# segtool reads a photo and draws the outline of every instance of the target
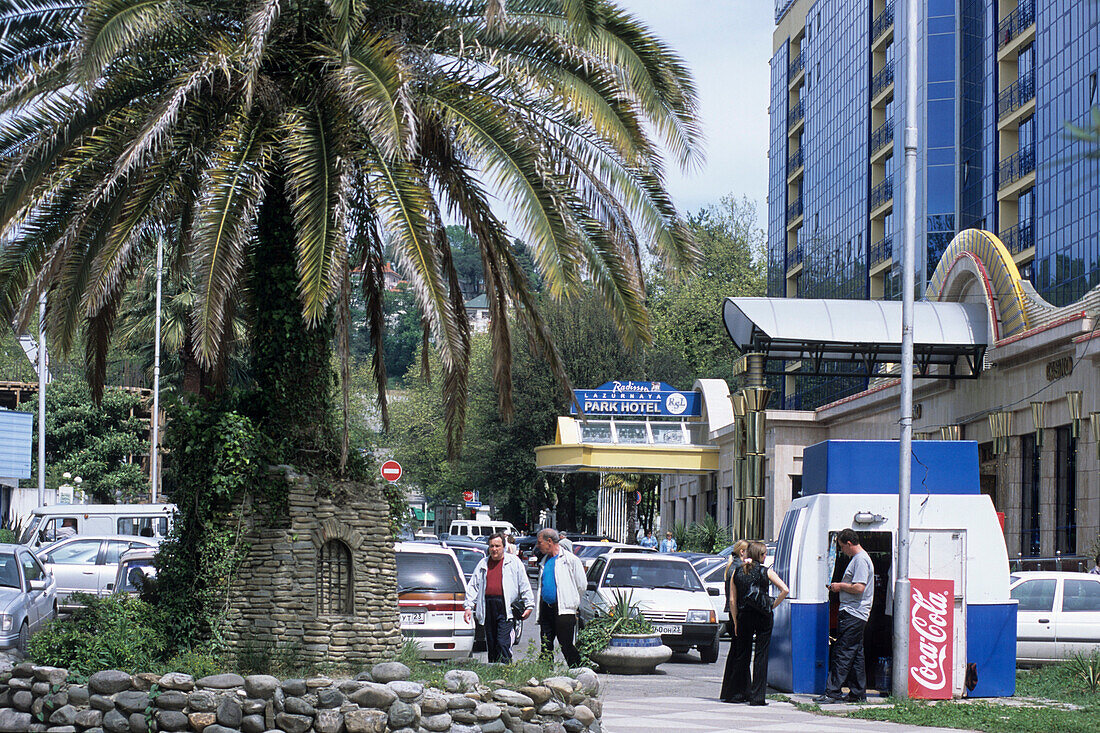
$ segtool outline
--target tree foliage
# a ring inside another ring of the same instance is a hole
[[[135,413],[142,410],[142,398],[136,393],[119,388],[107,389],[97,405],[87,384],[77,376],[53,380],[46,389],[46,441],[47,489],[56,489],[64,480],[62,474],[68,472],[83,479],[81,489],[100,503],[128,502],[146,499],[150,493],[148,474],[142,464],[150,449],[145,436],[148,427]],[[32,474],[36,475],[38,457],[37,400],[22,403],[20,410],[35,414]]]

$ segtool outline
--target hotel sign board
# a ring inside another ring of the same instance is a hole
[[[655,416],[674,417],[701,417],[701,401],[699,393],[692,391],[677,391],[664,382],[610,381],[595,389],[574,391],[575,402],[570,405],[570,413],[576,416],[578,403],[586,416],[607,416],[630,417]]]

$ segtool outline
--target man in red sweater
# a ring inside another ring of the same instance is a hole
[[[506,553],[503,534],[494,534],[489,539],[489,556],[481,561],[475,568],[468,586],[465,604],[465,617],[468,623],[472,613],[484,628],[489,662],[511,663],[512,659],[511,648],[511,635],[512,604],[517,599],[522,599],[524,608],[521,618],[526,619],[534,609],[534,597],[525,568],[517,556]]]

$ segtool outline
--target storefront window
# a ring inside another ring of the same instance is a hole
[[[1039,457],[1034,434],[1029,433],[1021,436],[1021,540],[1020,551],[1023,556],[1039,556],[1041,551],[1040,536],[1040,468]]]
[[[1065,555],[1076,555],[1076,533],[1077,529],[1076,514],[1076,439],[1071,436],[1070,426],[1056,428],[1055,485],[1055,550]]]

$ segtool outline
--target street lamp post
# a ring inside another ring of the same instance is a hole
[[[163,268],[163,236],[158,237],[156,268],[155,312],[154,341],[154,386],[153,405],[151,419],[152,424],[150,466],[151,498],[152,503],[156,503],[158,496],[159,460],[159,393],[160,371],[161,327],[162,274]]]
[[[913,327],[916,225],[917,87],[917,36],[919,3],[915,0],[906,2],[905,39],[905,78],[904,181],[904,220],[902,286],[902,345],[899,459],[899,495],[898,530],[893,610],[893,640],[892,693],[897,698],[908,698],[909,621],[910,591],[909,568],[910,542],[910,513],[914,340]]]
[[[45,400],[47,365],[47,357],[45,328],[46,306],[46,293],[44,289],[39,295],[39,327],[37,357],[38,395],[38,507],[45,506],[45,458],[46,454],[45,445]]]

